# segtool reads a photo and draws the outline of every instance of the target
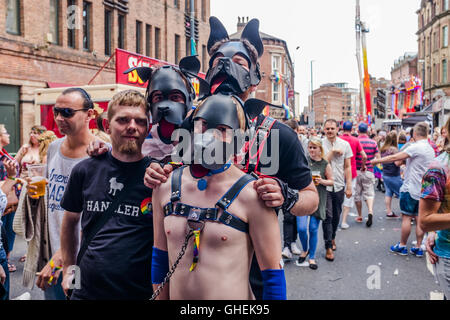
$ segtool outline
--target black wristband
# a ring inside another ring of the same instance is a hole
[[[275,210],[277,210],[281,209],[284,211],[290,212],[290,211],[295,204],[298,200],[299,198],[298,191],[294,189],[289,188],[287,183],[284,182],[279,179],[274,177],[274,178],[278,183],[280,186],[282,194],[284,198],[284,203],[280,206],[275,208]]]

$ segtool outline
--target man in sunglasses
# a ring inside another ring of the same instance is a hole
[[[38,274],[37,286],[45,291],[45,300],[66,300],[61,285],[62,278],[59,270],[54,274],[51,282],[52,272],[56,271],[55,267],[63,265],[60,247],[60,233],[64,210],[60,204],[73,167],[88,156],[86,152],[89,143],[95,140],[95,136],[89,131],[89,122],[94,114],[93,103],[88,93],[80,88],[68,88],[57,99],[53,109],[54,117],[59,130],[65,137],[54,141],[49,147],[47,157],[47,177],[48,185],[46,218],[48,222],[48,229],[51,252],[51,259]],[[28,184],[29,195],[33,198],[36,188]],[[41,197],[38,201],[45,201],[44,197]]]

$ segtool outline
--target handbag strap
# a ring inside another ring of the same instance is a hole
[[[138,175],[135,174],[127,176],[127,177],[124,183],[124,187],[109,206],[107,210],[96,220],[94,225],[91,227],[89,232],[85,233],[85,230],[83,230],[83,241],[77,256],[77,265],[79,266],[82,259],[85,253],[88,248],[90,243],[96,235],[103,227],[106,223],[113,215],[114,211],[118,208],[123,199],[128,195],[129,195],[129,191],[134,185],[135,180],[138,179]],[[150,159],[147,157],[143,158],[146,160],[145,167],[147,167],[150,163]]]

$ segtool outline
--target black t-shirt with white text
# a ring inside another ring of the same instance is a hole
[[[105,212],[114,199],[123,190],[125,181],[131,174],[137,178],[132,181],[132,187],[112,216],[93,238],[80,263],[81,281],[81,289],[74,289],[71,299],[75,300],[82,299],[90,300],[101,299],[148,299],[152,296],[151,273],[151,266],[153,238],[153,224],[151,206],[152,189],[146,187],[143,183],[143,179],[148,159],[130,163],[122,162],[115,158],[109,152],[104,156],[86,159],[75,166],[72,171],[61,205],[67,211],[82,213],[81,222],[81,230],[89,230],[101,214]]]

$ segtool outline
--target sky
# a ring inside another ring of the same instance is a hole
[[[226,28],[229,34],[236,32],[238,17],[258,18],[260,22],[260,31],[285,40],[295,67],[295,90],[300,93],[301,109],[308,104],[308,96],[311,91],[311,63],[313,59],[313,88],[317,89],[322,84],[334,82],[347,82],[351,88],[359,88],[359,79],[356,56],[356,39],[355,24],[356,0],[278,0],[274,1],[264,0],[211,0],[211,15],[219,18]],[[373,77],[390,79],[390,72],[395,60],[402,56],[407,52],[418,52],[417,38],[418,18],[416,12],[420,7],[420,0],[360,0],[361,12],[361,20],[368,25],[370,32],[366,34],[369,72]]]

